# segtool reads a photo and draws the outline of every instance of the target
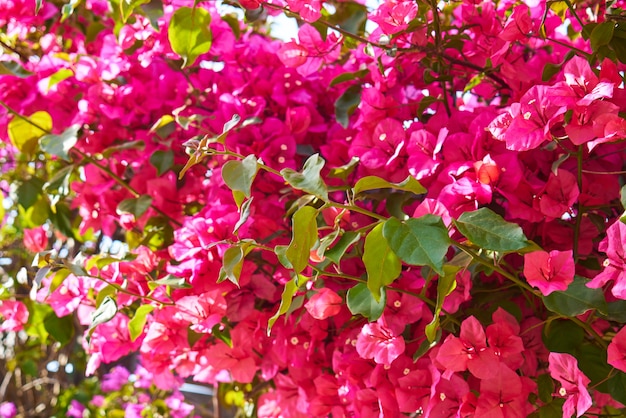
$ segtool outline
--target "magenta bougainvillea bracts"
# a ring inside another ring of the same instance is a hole
[[[251,417],[332,417],[527,417],[617,416],[626,413],[626,313],[625,138],[626,5],[621,0],[580,2],[406,1],[232,1],[88,1],[16,0],[0,8],[0,120],[3,230],[22,244],[0,292],[0,331],[83,349],[85,374],[106,376],[91,400],[71,393],[56,409],[75,417],[119,408],[131,417],[155,407],[140,384],[136,402],[105,402],[106,394],[126,390],[132,370],[106,366],[132,358],[136,373],[169,393],[162,413],[183,417],[193,413],[177,390],[184,380],[213,387],[219,400]],[[279,14],[298,20],[298,29],[284,41],[276,40],[282,29],[270,23]]]

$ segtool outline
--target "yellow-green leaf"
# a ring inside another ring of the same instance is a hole
[[[52,119],[49,113],[42,111],[38,111],[28,117],[15,116],[8,124],[8,134],[11,141],[15,147],[22,152],[28,154],[33,154],[37,148],[37,142],[41,137],[50,132],[52,128]]]

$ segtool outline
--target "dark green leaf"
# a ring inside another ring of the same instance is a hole
[[[537,411],[538,418],[563,418],[563,406],[565,399],[555,398],[553,401],[541,407]]]
[[[626,373],[620,371],[616,371],[616,375],[609,379],[608,384],[608,391],[612,398],[617,401],[621,403],[626,405]]]
[[[136,220],[140,217],[149,209],[152,203],[152,197],[148,195],[142,195],[141,197],[135,198],[126,199],[120,202],[117,208],[117,213],[121,215],[125,213],[133,214]]]
[[[324,159],[317,154],[315,154],[310,156],[304,164],[302,172],[297,172],[288,168],[283,169],[280,173],[289,184],[296,189],[305,191],[318,197],[325,201],[328,201],[328,193],[326,185],[322,179],[320,173],[325,163]]]
[[[198,57],[210,50],[212,42],[212,35],[210,30],[211,16],[207,9],[199,8],[181,7],[175,11],[171,18],[168,31],[168,38],[173,51],[183,59],[183,67],[192,66]]]
[[[551,402],[552,398],[552,394],[556,392],[555,391],[554,382],[552,378],[549,374],[542,374],[537,377],[537,381],[538,391],[539,398],[542,402],[547,403]]]
[[[131,341],[135,341],[142,333],[147,320],[147,315],[154,310],[154,306],[150,305],[141,305],[136,311],[132,319],[128,323],[128,327]]]
[[[454,223],[458,230],[474,244],[484,249],[502,252],[511,252],[520,250],[529,245],[528,241],[519,225],[505,221],[501,216],[486,208],[482,208],[475,211],[463,213]]]
[[[346,231],[342,236],[336,244],[331,248],[325,252],[325,257],[327,258],[336,264],[339,265],[342,258],[345,253],[350,246],[359,241],[360,237],[360,234],[352,231]]]
[[[437,298],[435,310],[433,318],[430,323],[425,326],[425,334],[429,342],[435,342],[437,333],[440,329],[439,328],[440,315],[445,299],[456,287],[456,275],[460,269],[458,266],[446,265],[444,267],[445,275],[438,277],[437,288]]]
[[[378,224],[370,231],[365,240],[364,249],[364,253],[362,258],[367,272],[367,286],[376,301],[379,301],[381,296],[381,288],[391,284],[400,275],[402,263],[396,254],[392,251],[383,235],[383,224]]]
[[[391,189],[405,191],[417,194],[422,194],[428,192],[413,176],[409,176],[403,181],[399,183],[390,183],[383,179],[376,176],[368,176],[360,179],[353,188],[353,192],[355,196],[365,191],[380,189]]]
[[[607,363],[607,352],[605,348],[601,348],[590,342],[585,342],[577,347],[574,355],[578,361],[578,367],[591,381],[589,385],[606,394],[609,390],[609,386],[607,378],[614,368]]]
[[[66,204],[62,203],[57,203],[55,206],[55,212],[50,213],[50,219],[55,227],[61,232],[68,237],[74,237],[74,231],[72,225],[71,220],[73,216],[72,212]]]
[[[548,350],[552,352],[557,352],[574,354],[576,349],[584,340],[585,334],[584,330],[571,321],[565,320],[555,320],[548,323],[544,326],[542,337],[545,345]]]
[[[353,315],[362,315],[370,321],[376,321],[382,314],[386,304],[386,291],[383,287],[381,294],[381,297],[379,301],[375,299],[365,283],[359,283],[347,291],[347,306]]]
[[[152,154],[150,158],[150,163],[157,169],[157,173],[160,177],[164,173],[168,171],[173,166],[174,162],[174,154],[172,150],[162,151],[164,150],[157,150]]]
[[[251,193],[251,187],[258,170],[257,159],[252,153],[240,161],[236,160],[227,161],[222,168],[222,176],[225,183],[231,190],[243,192],[246,197],[250,197]]]
[[[566,291],[556,291],[547,296],[543,297],[545,306],[550,310],[564,316],[573,317],[584,313],[589,310],[597,310],[603,313],[608,312],[608,307],[606,303],[602,289],[593,289],[586,287],[587,280],[579,276],[575,276],[574,281],[571,283]]]
[[[117,312],[117,305],[114,299],[110,296],[106,296],[100,305],[96,309],[92,314],[92,322],[88,330],[92,330],[98,325],[107,322],[115,316]]]
[[[603,22],[596,25],[593,29],[590,36],[590,40],[591,48],[596,52],[602,45],[608,45],[612,38],[614,33],[615,27],[615,22],[611,20]]]
[[[292,265],[295,272],[300,273],[307,266],[310,255],[310,251],[317,239],[317,210],[309,206],[305,206],[296,211],[292,219],[292,229],[293,233],[292,238],[285,255]]]
[[[383,234],[392,249],[401,260],[408,264],[421,266],[428,265],[440,275],[444,274],[443,265],[445,256],[450,245],[450,241],[447,229],[439,216],[429,214],[402,222],[395,218],[391,218],[384,223]]]
[[[361,101],[361,85],[355,85],[350,87],[339,97],[335,103],[335,115],[337,122],[341,124],[345,128],[347,128],[349,124],[349,118],[360,103]]]
[[[606,305],[608,306],[606,318],[608,320],[622,323],[626,323],[626,301],[620,300],[618,301],[610,302]]]
[[[57,317],[54,312],[50,312],[44,319],[44,326],[47,332],[57,341],[63,346],[70,342],[74,334],[74,328],[73,315],[67,315],[61,318]]]
[[[43,182],[39,179],[33,176],[31,179],[25,181],[18,187],[17,191],[18,201],[19,205],[25,209],[29,208],[37,202],[43,186]]]

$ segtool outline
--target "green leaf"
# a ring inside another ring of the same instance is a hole
[[[364,69],[359,71],[343,73],[331,80],[330,87],[332,87],[341,83],[358,79],[362,78],[369,74],[369,69]]]
[[[545,403],[549,403],[552,399],[552,395],[555,389],[554,384],[552,377],[548,374],[542,374],[537,377],[538,395],[540,400]]]
[[[13,75],[20,78],[24,78],[28,77],[32,75],[32,73],[24,69],[20,63],[9,61],[0,62],[0,75],[6,74],[7,75]]]
[[[226,279],[228,279],[237,286],[239,286],[239,278],[242,270],[245,257],[255,248],[253,240],[242,240],[228,248],[225,252],[223,258],[223,264],[220,270],[218,281],[218,283]]]
[[[149,209],[152,203],[152,197],[148,195],[142,195],[141,197],[135,198],[126,199],[120,202],[117,208],[117,213],[121,215],[125,213],[133,214],[136,220],[140,217]]]
[[[44,326],[47,332],[57,341],[63,346],[70,342],[74,334],[74,326],[73,315],[67,315],[61,318],[57,317],[54,312],[50,312],[44,319]]]
[[[609,379],[608,384],[608,392],[613,399],[623,404],[626,404],[626,373],[620,371],[616,371],[616,375]]]
[[[4,195],[1,190],[0,193],[0,227],[4,222],[5,213],[4,202]]]
[[[174,154],[172,150],[162,151],[164,150],[157,150],[152,154],[150,158],[150,163],[157,169],[157,173],[160,177],[164,173],[168,171],[173,166],[174,162]]]
[[[626,185],[623,185],[620,191],[620,201],[622,205],[622,206],[626,211]]]
[[[439,216],[429,214],[418,218],[412,218],[403,223],[395,218],[390,218],[384,223],[383,234],[392,249],[400,259],[410,265],[429,266],[440,275],[444,274],[443,265],[445,256],[450,245],[450,241],[447,229]]]
[[[293,232],[292,239],[286,251],[285,255],[292,265],[295,272],[300,273],[307,266],[310,255],[310,251],[317,239],[317,210],[309,206],[304,206],[295,213],[292,219],[292,230]]]
[[[593,51],[597,51],[600,47],[604,45],[608,45],[613,37],[614,32],[615,28],[615,21],[607,21],[596,25],[593,29],[590,36],[590,41],[591,47]]]
[[[583,341],[585,337],[585,331],[574,323],[568,320],[555,320],[548,323],[544,326],[542,335],[543,341],[547,349],[552,352],[556,352],[574,354],[576,349]]]
[[[92,314],[92,322],[88,330],[92,330],[98,325],[107,322],[113,318],[116,314],[118,309],[115,301],[111,296],[106,296],[102,302]]]
[[[364,249],[364,253],[362,258],[367,272],[367,286],[377,302],[380,301],[381,293],[381,288],[390,284],[400,275],[402,264],[397,255],[392,251],[383,235],[383,224],[378,224],[370,231],[365,240]]]
[[[469,82],[466,85],[463,92],[465,93],[471,90],[475,87],[477,86],[485,79],[486,75],[484,72],[480,72],[482,73],[477,74],[471,78]]]
[[[62,13],[61,22],[62,23],[70,16],[72,15],[75,10],[80,4],[83,0],[69,0],[69,2],[64,5],[61,9]]]
[[[184,278],[179,278],[172,275],[169,275],[165,277],[154,282],[155,284],[160,285],[168,286],[175,289],[185,289],[192,288],[192,286],[186,282]]]
[[[253,154],[246,156],[242,161],[234,160],[226,162],[222,168],[222,176],[225,183],[231,190],[243,192],[245,196],[249,198],[251,194],[251,187],[258,170],[257,159]]]
[[[41,137],[49,132],[52,128],[52,119],[49,113],[42,111],[38,111],[27,117],[14,116],[8,124],[8,134],[9,138],[15,147],[20,151],[26,154],[33,154],[37,148],[37,142]]]
[[[37,202],[43,186],[43,182],[39,179],[35,177],[33,177],[28,180],[24,181],[17,189],[18,204],[25,209],[29,208]]]
[[[442,334],[442,330],[438,327],[436,330],[434,339],[431,343],[427,338],[420,344],[418,348],[413,355],[413,361],[415,362],[424,355],[432,348],[437,345],[441,338]]]
[[[212,42],[212,35],[210,30],[211,16],[207,9],[199,8],[181,7],[175,11],[171,18],[168,30],[168,38],[173,51],[183,59],[183,67],[192,66],[198,57],[210,50]]]
[[[352,173],[357,166],[360,160],[359,157],[353,156],[349,162],[339,167],[331,168],[329,172],[328,177],[333,178],[338,178],[346,180],[348,176]]]
[[[39,143],[41,150],[51,155],[56,156],[70,162],[69,152],[75,145],[79,139],[77,135],[81,125],[73,125],[60,134],[61,135],[47,134],[40,138]]]
[[[136,8],[144,4],[150,3],[150,0],[119,0],[120,8],[120,12],[123,23],[126,23],[128,19]]]
[[[277,312],[268,320],[268,324],[267,335],[269,336],[271,333],[271,329],[278,318],[289,310],[294,296],[300,287],[304,285],[308,281],[308,277],[298,274],[286,283],[281,298],[281,303],[279,308]]]
[[[458,266],[446,265],[444,267],[445,274],[439,277],[437,285],[437,300],[433,318],[430,323],[425,326],[425,334],[430,344],[436,340],[437,332],[439,329],[440,315],[445,298],[456,288],[456,275],[460,269]]]
[[[25,303],[29,312],[29,316],[28,321],[25,325],[25,330],[28,335],[40,338],[42,342],[46,341],[49,335],[44,322],[47,316],[55,313],[50,306],[42,303],[37,303],[27,299]]]
[[[38,15],[38,13],[40,10],[43,4],[43,0],[36,0],[35,15]]]
[[[254,198],[252,197],[251,197],[241,204],[239,210],[240,214],[240,218],[239,219],[235,225],[233,231],[234,234],[236,234],[241,226],[243,226],[249,217],[251,204]]]
[[[365,283],[358,283],[357,285],[348,290],[346,300],[347,298],[347,306],[353,315],[362,315],[370,321],[376,321],[382,314],[386,304],[386,289],[382,288],[381,297],[379,301],[375,299]]]
[[[236,114],[234,114],[229,121],[228,121],[224,124],[222,133],[214,140],[217,142],[223,144],[225,143],[225,139],[228,133],[234,129],[239,123],[241,119],[240,115]]]
[[[511,252],[523,249],[530,244],[519,225],[505,221],[502,217],[491,210],[487,208],[482,208],[475,211],[463,213],[454,223],[458,230],[474,244],[483,249],[502,252]]]
[[[282,175],[286,182],[296,189],[305,191],[318,197],[325,201],[328,201],[328,194],[327,187],[320,175],[320,173],[325,163],[324,159],[317,154],[314,154],[308,158],[303,167],[302,172],[297,172],[288,168],[281,170],[280,173]]]
[[[70,177],[74,170],[75,166],[69,165],[55,172],[51,179],[42,186],[44,192],[50,193],[51,192],[56,192],[62,195],[68,195],[70,192],[69,183]]]
[[[611,321],[619,322],[623,324],[626,323],[626,301],[620,300],[618,301],[610,302],[606,305],[608,306],[606,318]]]
[[[360,240],[360,234],[353,231],[346,231],[333,247],[328,250],[324,254],[326,258],[339,265],[342,258],[349,247]]]
[[[281,245],[276,245],[274,249],[274,253],[275,253],[279,261],[285,268],[289,269],[293,269],[293,266],[287,257],[286,254],[288,247],[289,246]]]
[[[383,179],[376,176],[368,176],[360,179],[355,185],[353,189],[353,192],[355,196],[361,193],[369,190],[384,189],[391,189],[405,191],[417,194],[423,194],[428,191],[412,176],[409,176],[403,181],[399,183],[390,183]]]
[[[593,289],[586,287],[587,280],[579,276],[575,276],[574,280],[565,291],[555,291],[547,296],[543,296],[543,300],[546,308],[561,315],[569,317],[574,317],[583,313],[589,310],[597,310],[603,313],[607,313],[608,307],[602,289]]]
[[[117,285],[113,286],[114,285],[107,285],[100,291],[98,293],[96,297],[96,306],[101,306],[105,298],[111,296],[111,295],[115,296],[117,293]]]
[[[341,124],[345,128],[347,128],[349,124],[349,118],[360,103],[361,101],[361,85],[355,85],[350,87],[339,97],[335,103],[335,115],[337,122]]]
[[[553,401],[541,407],[537,410],[537,418],[563,418],[563,406],[565,399],[555,398]]]
[[[62,81],[74,76],[74,72],[71,70],[67,68],[62,68],[55,73],[48,77],[48,82],[47,91],[48,91],[53,87]]]
[[[150,305],[141,305],[136,311],[132,319],[128,323],[128,327],[131,341],[135,341],[142,333],[147,320],[147,315],[154,310],[154,306]]]

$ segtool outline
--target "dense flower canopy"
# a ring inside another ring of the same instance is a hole
[[[158,413],[182,417],[193,413],[177,390],[184,380],[212,386],[221,400],[259,417],[355,416],[508,417],[616,414],[626,412],[626,347],[622,325],[626,322],[624,192],[626,28],[623,2],[407,1],[240,1],[12,0],[0,6],[0,128],[2,168],[3,256],[9,258],[0,295],[1,333],[85,351],[83,372],[89,376],[130,358],[138,365],[133,375],[118,365],[103,378],[99,394],[87,399],[72,391],[58,405],[69,416],[118,408],[135,417],[150,407],[151,385],[170,393]],[[298,20],[298,31],[290,41],[278,41],[270,18],[283,14]],[[129,386],[138,391],[137,399],[109,405],[106,393],[119,393]],[[1,416],[16,415],[14,403],[0,405]]]

